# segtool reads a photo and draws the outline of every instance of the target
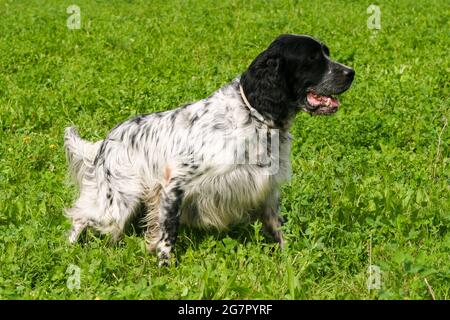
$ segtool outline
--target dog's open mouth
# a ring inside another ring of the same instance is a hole
[[[338,109],[340,104],[338,99],[330,95],[321,95],[316,93],[312,91],[308,91],[306,97],[306,101],[305,111],[309,112],[313,114],[330,114],[335,113]]]

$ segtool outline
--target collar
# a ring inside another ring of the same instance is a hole
[[[272,121],[268,121],[253,107],[251,105],[247,99],[244,92],[243,88],[241,84],[239,84],[240,93],[243,101],[246,106],[250,111],[250,114],[260,121],[261,122],[265,124],[270,128],[274,128]]]

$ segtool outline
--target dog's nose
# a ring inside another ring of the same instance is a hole
[[[351,81],[353,80],[355,75],[355,71],[353,69],[349,68],[345,68],[343,71],[345,77],[349,79]]]

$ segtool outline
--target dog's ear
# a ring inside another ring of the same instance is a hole
[[[276,52],[264,51],[255,59],[241,77],[241,84],[248,100],[252,106],[256,109],[264,116],[275,122],[282,122],[287,115],[289,93],[286,78],[285,62],[282,56]]]
[[[265,51],[256,58],[250,66],[248,70],[255,78],[255,80],[262,81],[267,81],[271,82],[276,80],[280,83],[272,83],[272,85],[276,84],[283,85],[285,81],[283,66],[284,62],[282,57],[278,54]],[[268,85],[261,82],[259,85]]]
[[[278,75],[279,75],[281,67],[281,65],[283,62],[282,58],[280,57],[273,56],[271,57],[269,56],[266,61],[267,68],[269,69],[271,73]]]

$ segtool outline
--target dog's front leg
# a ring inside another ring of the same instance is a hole
[[[279,192],[275,190],[267,200],[263,209],[261,217],[265,232],[271,236],[272,236],[275,241],[279,243],[281,249],[285,248],[284,247],[284,241],[282,232],[281,228],[284,222],[283,218],[280,214],[280,203]]]
[[[168,266],[170,263],[170,253],[172,248],[175,243],[178,233],[181,206],[184,193],[180,186],[181,184],[179,180],[173,179],[161,192],[160,215],[159,219],[160,231],[161,236],[156,246],[159,260],[159,266]]]

